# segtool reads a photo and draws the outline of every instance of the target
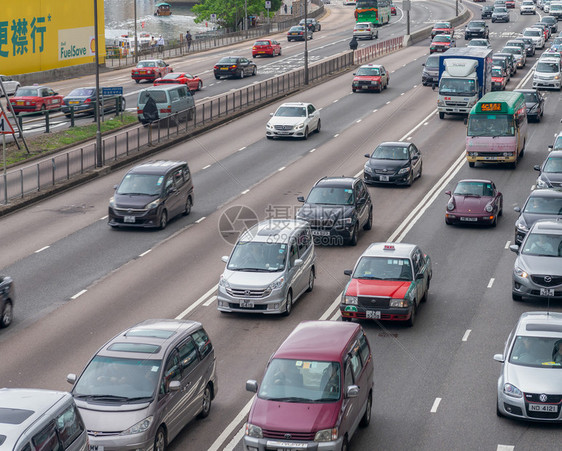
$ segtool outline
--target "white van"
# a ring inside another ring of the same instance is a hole
[[[549,57],[541,57],[537,63],[533,77],[532,85],[533,89],[546,88],[550,88],[560,90],[561,88],[561,62],[559,58]]]
[[[141,90],[138,95],[137,112],[139,122],[146,124],[179,114],[180,121],[187,114],[188,120],[192,119],[195,107],[193,98],[190,91],[186,85],[179,84],[170,86],[153,86],[149,88]]]
[[[89,447],[87,432],[80,414],[71,395],[67,392],[35,389],[3,388],[0,392],[0,449],[10,451],[54,450],[63,451],[87,451]]]

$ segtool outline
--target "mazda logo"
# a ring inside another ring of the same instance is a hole
[[[544,279],[545,282],[550,283],[552,281],[552,277],[550,276],[545,276]]]
[[[539,400],[542,402],[546,402],[548,398],[546,394],[542,394],[539,396]]]

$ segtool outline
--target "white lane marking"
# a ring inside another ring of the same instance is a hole
[[[39,253],[49,248],[51,246],[46,245],[48,246],[45,246],[35,251],[35,253]]]
[[[218,284],[214,286],[209,290],[194,303],[187,308],[176,317],[175,319],[179,320],[182,319],[193,310],[207,299],[213,292],[217,290],[218,286]]]
[[[203,302],[203,306],[207,307],[213,303],[217,298],[217,296],[211,296],[204,304]]]
[[[224,448],[224,451],[233,451],[238,443],[240,442],[245,434],[245,425],[243,425],[233,438],[229,444]]]
[[[201,169],[204,170],[210,167],[212,165],[210,164],[209,164],[205,166]]]
[[[314,148],[310,150],[309,153],[312,153],[316,151],[316,148]]]
[[[404,92],[399,95],[402,96],[405,94],[405,93]]]
[[[332,102],[335,103],[339,101],[339,99],[336,99]]]
[[[251,189],[247,189],[241,192],[242,195],[247,194],[250,190]]]
[[[374,113],[378,111],[378,109],[374,109],[372,112]]]
[[[513,451],[515,448],[515,446],[511,445],[506,445],[498,444],[497,449],[497,451]]]
[[[325,320],[329,317],[331,312],[338,306],[339,306],[341,298],[342,293],[340,293],[333,302],[330,306],[322,315],[319,319],[320,320]]]
[[[388,101],[386,103],[387,105],[391,103],[392,102]]]
[[[492,288],[493,284],[494,284],[495,278],[491,278],[487,286],[487,288]]]
[[[411,141],[413,139],[410,135],[407,139],[407,140]]]
[[[430,411],[432,413],[436,413],[439,405],[441,401],[441,398],[436,398]]]
[[[202,217],[196,221],[194,222],[198,224],[201,223],[205,218],[206,220],[206,217]]]
[[[509,249],[510,243],[512,243],[508,240],[505,245],[505,249]]]
[[[462,338],[462,341],[465,342],[467,341],[469,336],[471,332],[471,329],[467,329]]]
[[[338,134],[335,134],[334,137],[335,138],[339,136],[339,132]]]
[[[71,297],[72,300],[74,300],[81,296],[82,295],[88,291],[85,289],[82,290]]]
[[[243,146],[245,147],[241,147],[238,151],[241,151],[247,148],[247,146]]]
[[[284,171],[282,170],[286,169],[285,165],[284,167],[279,168],[278,171],[279,172]]]
[[[355,122],[358,123],[359,123],[363,120],[361,119],[360,119]]]
[[[104,220],[108,218],[108,215],[105,216],[101,218],[100,219],[100,220]]]
[[[143,257],[152,251],[150,250],[152,249],[148,249],[148,250],[140,254],[139,257]]]
[[[423,124],[424,126],[428,125],[428,122],[426,122]]]
[[[533,184],[531,187],[531,191],[534,191],[536,186],[536,185]]]
[[[208,451],[217,451],[221,449],[222,445],[227,438],[235,429],[245,418],[249,412],[251,406],[253,401],[254,397],[252,397],[236,417],[224,430],[217,438],[211,446]]]

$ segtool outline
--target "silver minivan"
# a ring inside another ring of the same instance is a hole
[[[200,323],[186,320],[152,319],[138,324],[120,333],[100,348],[78,378],[74,373],[67,376],[67,381],[74,385],[71,392],[81,413],[89,435],[90,451],[148,450],[163,451],[189,421],[198,416],[203,418],[209,415],[211,404],[218,390],[214,350],[208,335]]]
[[[0,390],[0,449],[10,451],[52,450],[63,451],[87,451],[89,446],[86,428],[72,396],[67,392],[36,389],[4,388]]]
[[[305,292],[312,291],[314,284],[316,255],[309,223],[301,220],[285,219],[270,219],[258,223],[240,236],[230,256],[225,256],[221,259],[227,264],[219,282],[217,299],[219,312],[241,312],[290,315],[293,303]]]
[[[139,122],[146,124],[160,120],[171,116],[183,119],[187,114],[187,119],[191,120],[193,116],[195,106],[193,98],[190,91],[186,85],[176,84],[178,85],[158,86],[154,86],[141,90],[138,95],[137,108],[137,113]]]

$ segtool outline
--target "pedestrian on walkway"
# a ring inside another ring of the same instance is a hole
[[[160,35],[158,40],[157,43],[158,48],[158,52],[163,52],[163,51],[165,44],[164,38]]]
[[[287,9],[287,4],[284,4],[284,13],[287,14],[288,8]]]
[[[189,53],[192,42],[192,36],[189,30],[187,30],[185,35],[187,46],[187,50]]]

